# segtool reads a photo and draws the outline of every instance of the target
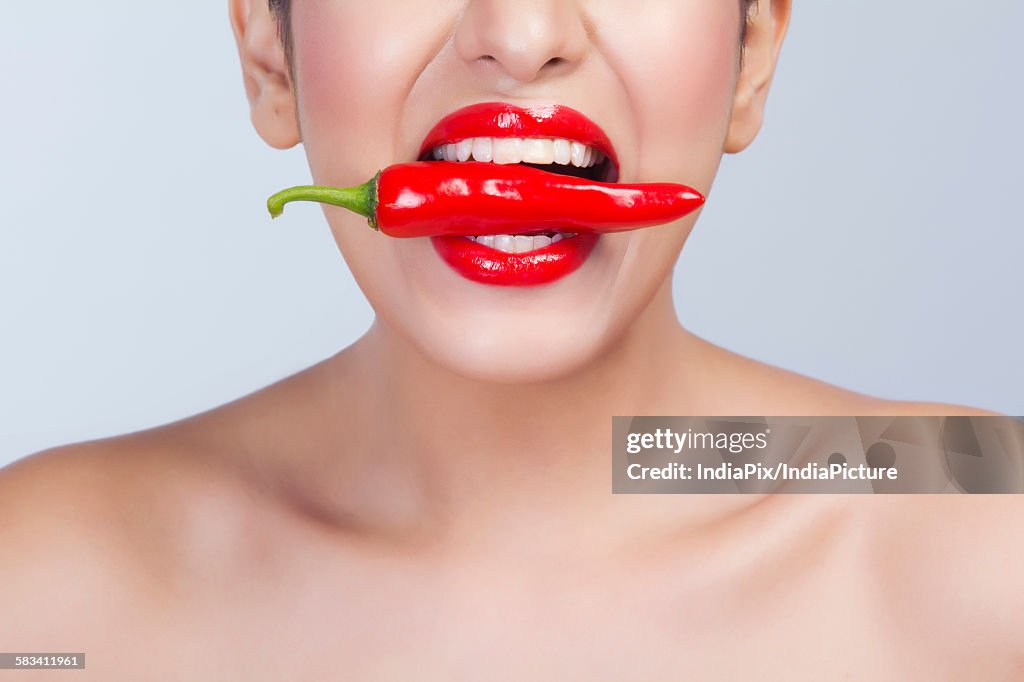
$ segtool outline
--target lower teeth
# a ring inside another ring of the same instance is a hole
[[[556,232],[542,235],[497,235],[465,236],[465,238],[487,247],[507,253],[525,253],[544,248],[565,239],[575,237],[576,233],[567,233]]]

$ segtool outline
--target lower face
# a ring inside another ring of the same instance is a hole
[[[292,18],[300,125],[314,183],[337,186],[359,185],[383,167],[420,158],[425,135],[445,116],[470,104],[501,101],[521,106],[560,104],[582,112],[604,130],[615,150],[619,182],[678,182],[708,193],[719,164],[728,125],[738,61],[739,6],[719,0],[653,0],[639,13],[617,0],[596,0],[559,18],[558,31],[585,24],[591,31],[566,38],[585,41],[585,48],[561,70],[527,80],[513,80],[499,62],[479,60],[467,46],[505,40],[498,17],[483,16],[500,2],[381,0],[377,2],[294,3]],[[544,381],[566,376],[603,355],[645,314],[656,293],[670,283],[672,269],[697,215],[659,227],[602,235],[576,233],[550,226],[487,239],[471,234],[438,238],[390,238],[367,228],[365,220],[338,208],[324,207],[333,234],[355,278],[381,320],[438,365],[472,379],[510,383]]]

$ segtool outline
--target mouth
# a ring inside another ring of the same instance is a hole
[[[620,179],[617,155],[608,137],[598,125],[578,111],[559,105],[520,107],[505,103],[496,102],[471,105],[448,115],[432,128],[421,145],[419,160],[446,163],[466,163],[522,164],[546,172],[611,183]],[[460,275],[475,282],[502,285],[531,285],[548,283],[564,277],[582,266],[600,238],[598,234],[582,234],[550,228],[532,230],[526,227],[513,233],[496,235],[470,234],[430,238],[438,255]]]

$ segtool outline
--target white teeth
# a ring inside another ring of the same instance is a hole
[[[498,138],[493,140],[493,162],[497,164],[516,164],[522,162],[521,140],[517,138]]]
[[[465,162],[470,160],[503,164],[529,163],[541,165],[557,164],[566,165],[571,164],[577,167],[591,167],[604,161],[607,157],[598,150],[579,142],[558,138],[503,138],[479,137],[441,145],[431,150],[429,156],[436,160],[442,160],[452,162]]]
[[[509,235],[494,235],[494,243],[492,248],[509,253],[515,253],[515,240],[513,236]]]
[[[545,164],[552,164],[554,161],[554,143],[552,139],[531,138],[523,140],[521,147],[522,153],[522,161],[526,163]]]
[[[571,142],[571,164],[583,168],[587,147],[581,143],[573,141],[575,142]]]
[[[472,147],[472,155],[475,160],[481,162],[491,162],[493,159],[493,149],[492,138],[473,138]]]
[[[569,141],[564,139],[555,139],[553,142],[553,161],[558,164],[565,165],[569,164],[571,159],[571,145]]]
[[[552,237],[546,234],[538,235],[494,235],[466,236],[465,238],[487,247],[504,252],[516,254],[525,253],[541,249],[565,239],[576,236],[575,233],[565,233],[555,232]]]
[[[515,253],[524,253],[534,250],[534,240],[532,236],[516,235],[515,238]]]
[[[457,160],[460,162],[467,162],[471,156],[473,144],[473,138],[460,141],[456,144]]]

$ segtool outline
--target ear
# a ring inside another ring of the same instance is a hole
[[[229,14],[240,57],[246,93],[250,104],[252,122],[258,134],[271,146],[280,149],[292,148],[302,140],[296,115],[296,104],[286,57],[280,38],[276,19],[271,11],[267,0],[229,0]]]
[[[788,26],[791,10],[791,0],[757,0],[748,22],[745,45],[741,68],[738,76],[731,120],[724,151],[728,153],[737,153],[748,147],[756,137],[762,125],[767,96]]]

